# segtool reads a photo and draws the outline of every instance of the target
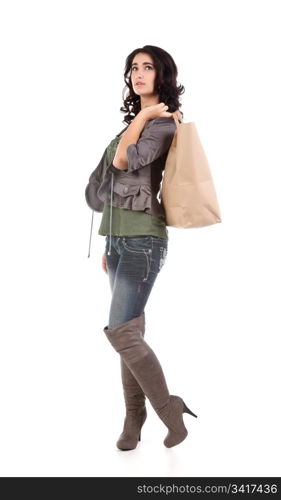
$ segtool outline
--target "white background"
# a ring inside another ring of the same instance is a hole
[[[153,1],[100,3],[92,1],[1,1],[0,17],[1,77],[1,167],[0,190],[1,231],[1,328],[0,377],[1,383],[0,476],[280,476],[280,184],[280,20],[277,1]],[[137,450],[121,452],[114,446],[123,426],[124,408],[118,357],[102,331],[108,320],[110,297],[109,281],[100,264],[106,240],[97,234],[101,215],[95,214],[91,255],[88,259],[91,212],[84,198],[85,187],[106,146],[124,126],[121,114],[124,64],[128,53],[146,44],[161,46],[173,56],[179,70],[178,81],[186,87],[181,102],[185,122],[194,120],[209,162],[222,214],[222,223],[199,229],[182,230],[169,227],[169,252],[146,306],[146,339],[160,359],[171,394],[180,394],[199,418],[184,415],[189,434],[184,442],[168,451],[163,444],[167,431],[148,401],[148,415]]]

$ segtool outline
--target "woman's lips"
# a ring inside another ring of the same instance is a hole
[[[144,83],[136,83],[136,86],[140,86],[145,85]]]

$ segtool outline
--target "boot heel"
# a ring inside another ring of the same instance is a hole
[[[196,419],[197,417],[197,415],[192,412],[186,405],[183,401],[183,413],[187,413],[195,417]]]

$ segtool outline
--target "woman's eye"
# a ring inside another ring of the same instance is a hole
[[[147,68],[152,69],[152,67],[147,65],[146,67],[145,65],[145,68],[149,67]],[[133,66],[132,71],[135,71],[133,70],[138,68],[135,67],[134,68]]]

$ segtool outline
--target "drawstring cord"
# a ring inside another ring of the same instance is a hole
[[[94,214],[94,210],[92,210],[91,226],[90,235],[89,248],[88,253],[88,257],[89,259],[90,255],[91,242],[92,234],[93,222]]]
[[[114,174],[112,171],[111,182],[111,194],[110,211],[110,234],[109,249],[107,253],[107,255],[111,255],[111,242],[112,224],[112,206],[113,188],[113,180]]]

